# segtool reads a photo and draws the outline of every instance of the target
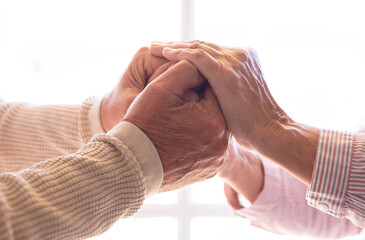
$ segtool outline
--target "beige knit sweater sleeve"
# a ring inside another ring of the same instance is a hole
[[[88,99],[80,106],[33,106],[16,103],[7,104],[0,100],[0,239],[82,239],[102,233],[112,225],[118,219],[132,215],[138,210],[147,196],[156,192],[161,184],[163,174],[160,160],[157,152],[152,143],[144,133],[131,123],[123,122],[106,134],[99,134],[93,137],[90,128],[90,111],[95,103],[94,99]]]

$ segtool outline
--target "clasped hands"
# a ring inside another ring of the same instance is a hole
[[[240,167],[246,169],[250,164],[253,179],[257,178],[255,189],[251,200],[254,200],[262,186],[262,168],[259,157],[248,152],[259,152],[265,155],[274,155],[272,141],[281,136],[282,129],[294,123],[274,100],[265,82],[256,52],[251,49],[224,48],[211,43],[196,41],[182,41],[169,43],[154,42],[151,46],[140,49],[134,57],[118,84],[105,98],[101,106],[101,119],[104,130],[108,131],[121,121],[131,122],[141,129],[153,142],[160,156],[164,172],[164,179],[160,191],[167,191],[210,178],[218,173],[229,182]],[[250,197],[250,191],[243,193]]]

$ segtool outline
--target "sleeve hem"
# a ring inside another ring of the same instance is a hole
[[[91,107],[89,111],[88,118],[90,126],[91,134],[94,135],[101,133],[105,133],[104,129],[103,129],[100,117],[100,109],[103,99],[102,97],[96,97],[94,102]]]
[[[342,217],[343,215],[342,211],[345,200],[349,180],[351,172],[351,161],[353,137],[351,134],[347,133],[325,130],[321,130],[320,136],[317,149],[317,153],[313,172],[311,185],[308,188],[306,197],[309,205],[318,209],[321,211],[337,217]]]
[[[90,127],[89,114],[92,107],[94,103],[95,99],[95,97],[89,97],[83,102],[80,108],[79,113],[78,126],[79,124],[79,133],[84,143],[85,144],[89,142],[93,136]]]
[[[137,127],[133,124],[125,121],[123,121],[113,128],[107,134],[111,135],[117,138],[123,142],[131,151],[136,157],[138,163],[143,173],[145,179],[147,191],[147,196],[151,196],[157,192],[158,192],[163,180],[163,170],[161,161],[157,151],[154,145],[148,137]]]

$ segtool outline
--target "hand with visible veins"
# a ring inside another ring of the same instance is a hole
[[[193,64],[184,60],[175,64],[149,84],[133,102],[122,121],[127,121],[132,123],[141,129],[150,139],[154,144],[158,152],[162,162],[164,174],[163,182],[160,191],[164,191],[173,190],[215,176],[222,164],[228,142],[228,132],[224,118],[216,98],[209,86],[203,90],[200,99],[197,93],[190,93],[195,101],[187,101],[182,98],[186,92],[194,92],[192,89],[196,88],[202,85],[205,80]]]
[[[319,129],[295,122],[281,109],[272,96],[265,81],[256,52],[252,49],[240,49],[220,47],[214,44],[200,41],[181,41],[183,42],[161,43],[156,42],[151,45],[150,50],[155,56],[164,57],[170,61],[175,62],[183,60],[187,60],[194,64],[209,83],[218,100],[229,129],[240,145],[249,150],[255,152],[279,165],[307,184],[311,181],[319,133]]]
[[[157,57],[151,54],[148,47],[142,47],[135,55],[118,83],[112,91],[106,95],[102,102],[100,110],[100,115],[102,126],[105,132],[107,132],[120,122],[123,118],[131,104],[138,94],[140,94],[147,85],[174,64],[162,57]],[[189,89],[184,93],[182,97],[186,102],[197,100],[199,97],[195,91]]]

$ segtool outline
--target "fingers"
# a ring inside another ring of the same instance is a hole
[[[149,52],[149,55],[146,57],[144,65],[146,70],[147,78],[150,78],[157,69],[162,65],[168,63],[168,62],[165,58],[159,57],[157,57],[153,55]]]
[[[164,57],[163,53],[162,53],[164,48],[181,49],[200,49],[205,51],[211,55],[211,56],[216,57],[221,54],[219,50],[221,49],[217,45],[200,41],[181,41],[179,42],[167,43],[163,43],[153,42],[150,47],[150,51],[153,55],[161,57]]]
[[[147,85],[154,80],[163,73],[175,64],[171,62],[167,62],[156,69],[148,80],[147,83]]]
[[[166,42],[153,41],[150,46],[155,45],[165,45],[166,48],[169,44],[170,47],[174,46],[178,47],[183,46],[185,46],[189,48],[197,48],[197,46],[204,45],[208,46],[217,50],[221,49],[220,48],[218,45],[211,43],[203,41],[198,40],[194,40],[190,41],[184,41]]]
[[[203,76],[199,72],[195,66],[188,61],[184,60],[177,63],[170,68],[162,74],[155,80],[156,84],[160,84],[169,90],[174,94],[179,96],[181,98],[185,92],[193,88],[195,88],[202,84],[204,80]],[[191,93],[188,93],[188,97],[191,96]]]
[[[227,201],[233,209],[238,210],[238,209],[242,209],[243,207],[240,203],[237,192],[234,191],[229,185],[225,183],[224,186],[224,192],[226,196],[227,200]]]
[[[145,88],[148,83],[148,78],[152,80],[158,76],[155,72],[158,68],[161,74],[164,70],[163,66],[160,70],[161,66],[169,62],[167,59],[155,56],[151,54],[148,47],[141,47],[138,51],[133,57],[132,61],[128,66],[122,77],[120,82],[117,87],[118,94],[131,90],[135,91],[140,92]]]
[[[151,54],[152,54],[158,57],[164,57],[162,53],[163,49],[165,48],[165,44],[158,42],[152,42],[151,47],[150,45],[150,50]]]
[[[151,53],[148,47],[141,47],[134,56],[132,62],[132,63],[136,63],[141,65],[142,68],[146,75],[146,78],[150,78],[151,76],[155,71],[157,69],[162,65],[166,63],[168,61],[164,58],[155,56],[156,55],[151,54]]]
[[[221,123],[222,130],[223,129],[227,129],[227,127],[224,115],[223,114],[220,105],[216,96],[213,92],[212,88],[207,86],[204,92],[204,96],[198,103],[202,109],[205,109],[209,111],[212,117],[213,115],[216,122],[217,121]]]
[[[206,45],[218,50],[219,49],[221,48],[218,45],[211,43],[199,40],[192,40],[190,41],[184,41],[172,42],[168,42],[168,44],[178,43],[182,43],[183,42],[188,43],[194,46],[194,45],[196,46],[202,44]]]
[[[187,60],[196,66],[201,74],[207,79],[214,89],[218,86],[219,82],[219,77],[220,75],[218,71],[220,70],[220,63],[208,53],[200,49],[176,49],[166,48],[162,51],[165,58],[173,62],[178,62],[183,60]]]

